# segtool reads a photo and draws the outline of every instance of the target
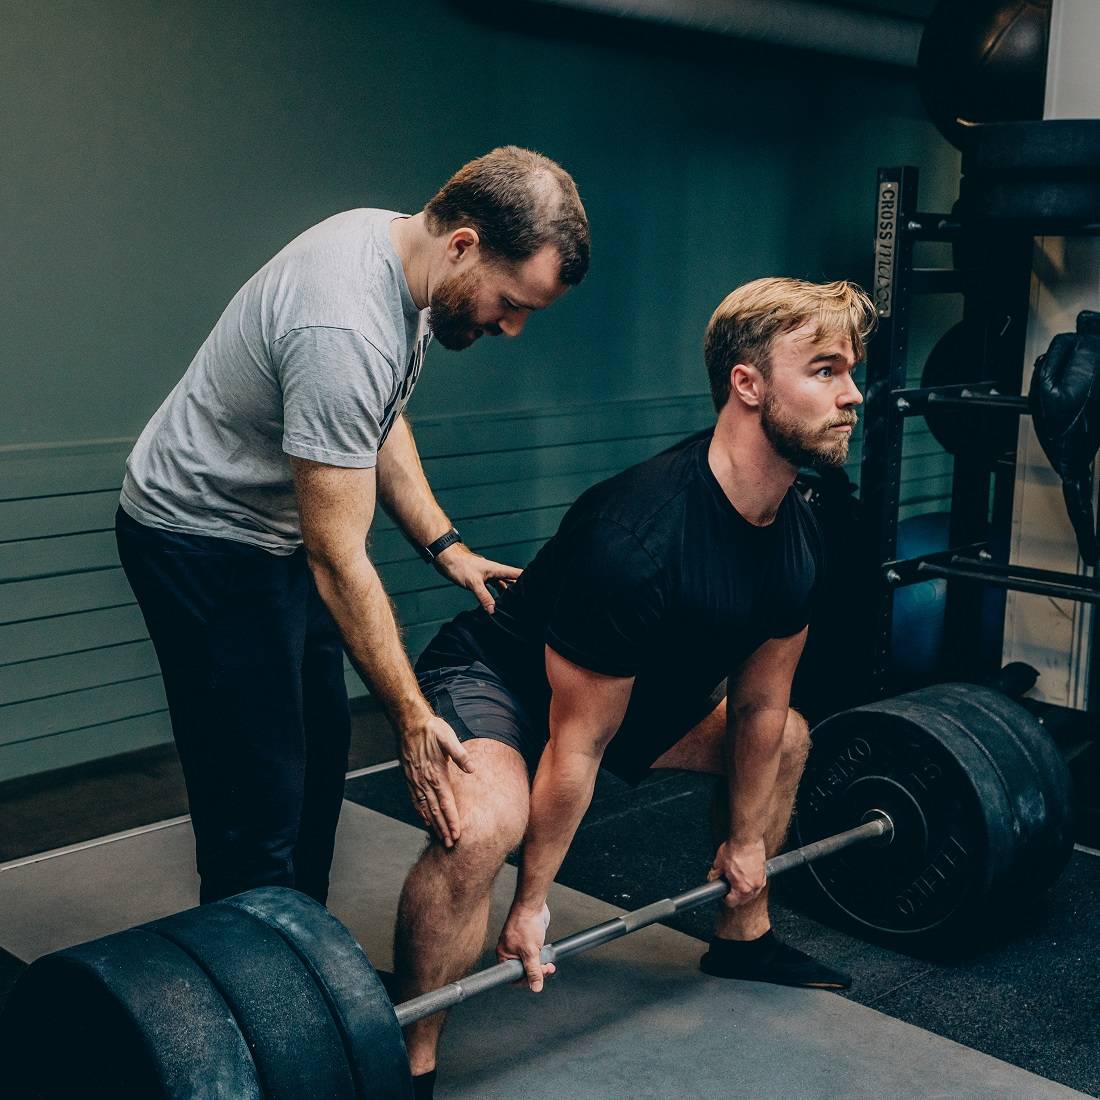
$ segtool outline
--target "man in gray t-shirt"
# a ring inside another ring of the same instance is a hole
[[[402,758],[416,809],[448,848],[459,838],[460,826],[448,777],[451,765],[471,770],[467,751],[423,698],[403,648],[389,601],[365,549],[377,499],[430,564],[492,611],[490,584],[506,584],[520,572],[467,550],[429,489],[403,409],[419,376],[429,339],[458,351],[486,333],[518,336],[530,312],[548,306],[587,272],[590,238],[582,204],[570,176],[551,159],[506,146],[467,164],[413,217],[368,208],[341,213],[304,232],[257,272],[233,298],[184,375],[147,425],[129,457],[116,521],[120,558],[140,604],[161,664],[175,737],[187,782],[203,902],[271,883],[297,887],[324,902],[351,730],[341,661],[345,648],[400,733]]]
[[[234,297],[178,384],[147,425],[128,459],[120,506],[139,523],[172,531],[234,539],[281,555],[292,554],[303,542],[288,455],[348,469],[377,467],[378,455],[416,382],[429,336],[428,310],[417,307],[390,235],[390,224],[401,215],[388,211],[359,209],[338,214],[301,234],[254,275]]]

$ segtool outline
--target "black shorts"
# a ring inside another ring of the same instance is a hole
[[[521,700],[492,669],[479,661],[466,666],[417,669],[421,690],[438,715],[449,723],[461,742],[482,737],[512,746],[523,757],[532,778],[549,736],[545,709],[535,710]],[[724,681],[708,693],[681,703],[672,714],[651,722],[632,715],[630,707],[623,726],[605,752],[602,766],[629,783],[636,784],[649,772],[652,763],[716,707],[727,690]]]

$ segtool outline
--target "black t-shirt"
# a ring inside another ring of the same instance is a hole
[[[652,748],[663,736],[669,746],[683,732],[686,716],[701,718],[700,704],[767,639],[795,634],[807,624],[814,587],[821,575],[823,549],[811,508],[793,489],[786,494],[772,523],[764,528],[750,524],[733,507],[708,466],[707,452],[712,433],[708,430],[587,490],[568,511],[555,535],[546,543],[516,583],[499,596],[493,616],[479,608],[461,614],[442,628],[418,663],[421,669],[484,663],[495,672],[533,714],[545,714],[549,701],[544,644],[586,670],[636,679],[626,717],[609,750],[625,751],[626,741],[642,739]]]

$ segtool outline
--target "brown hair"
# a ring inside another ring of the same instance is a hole
[[[866,340],[874,328],[877,318],[873,304],[863,290],[853,282],[839,281],[822,284],[782,277],[757,279],[735,289],[716,308],[707,326],[704,343],[704,353],[715,409],[720,411],[728,401],[730,390],[730,371],[738,362],[754,365],[766,375],[772,342],[778,336],[811,323],[815,324],[819,338],[832,335],[849,337],[857,361],[863,358]]]
[[[560,282],[572,286],[581,282],[589,266],[590,240],[587,217],[573,179],[560,165],[539,153],[514,146],[502,146],[462,166],[425,207],[428,230],[436,236],[466,225],[476,230],[485,253],[514,264],[527,259],[548,244],[555,246],[561,258]]]

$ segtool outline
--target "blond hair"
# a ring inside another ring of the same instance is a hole
[[[730,371],[738,362],[754,365],[766,375],[772,343],[776,337],[811,323],[815,326],[818,340],[833,336],[846,336],[851,342],[853,353],[857,361],[863,357],[866,342],[877,320],[873,304],[865,292],[854,283],[842,280],[822,284],[785,277],[757,279],[735,289],[716,308],[707,326],[704,343],[704,354],[715,408],[720,411],[728,401],[730,390]]]

